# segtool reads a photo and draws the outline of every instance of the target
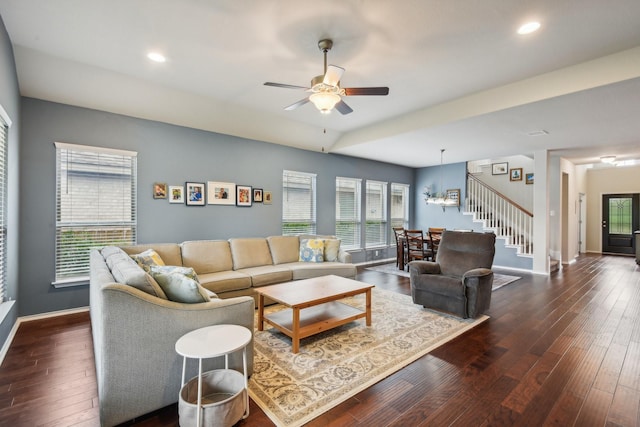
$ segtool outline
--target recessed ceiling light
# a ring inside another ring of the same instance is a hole
[[[166,62],[166,57],[163,55],[157,52],[151,52],[147,54],[148,59],[155,62],[162,63]]]
[[[541,26],[540,22],[534,21],[523,24],[517,31],[517,33],[521,35],[524,35],[532,33],[538,30]]]

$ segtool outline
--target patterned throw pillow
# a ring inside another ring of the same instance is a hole
[[[321,239],[302,239],[300,243],[299,261],[308,262],[315,262],[320,263],[324,261],[324,241]]]
[[[154,249],[149,249],[139,254],[130,255],[132,259],[134,259],[145,271],[149,272],[151,266],[157,265],[160,266],[166,265],[160,256]]]
[[[164,292],[170,301],[185,303],[198,303],[210,301],[209,293],[196,281],[183,274],[175,272],[171,273],[151,272],[152,275]]]
[[[181,274],[199,283],[199,280],[196,273],[194,269],[190,267],[177,266],[155,265],[151,265],[149,268],[151,274],[157,273],[170,274],[176,273],[177,274]]]
[[[324,261],[333,262],[338,261],[338,255],[341,241],[338,239],[324,239]]]

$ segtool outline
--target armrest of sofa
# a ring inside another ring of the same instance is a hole
[[[338,258],[336,259],[340,262],[345,263],[352,263],[352,254],[342,249],[339,249],[338,254]]]

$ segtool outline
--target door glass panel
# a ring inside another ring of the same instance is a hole
[[[633,234],[632,225],[632,198],[609,198],[609,234]]]

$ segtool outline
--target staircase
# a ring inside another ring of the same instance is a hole
[[[493,231],[497,237],[505,240],[505,246],[516,248],[517,256],[533,257],[533,214],[497,191],[484,183],[470,173],[467,173],[467,187],[465,205],[465,214],[472,215],[474,222],[480,222],[485,230]]]

